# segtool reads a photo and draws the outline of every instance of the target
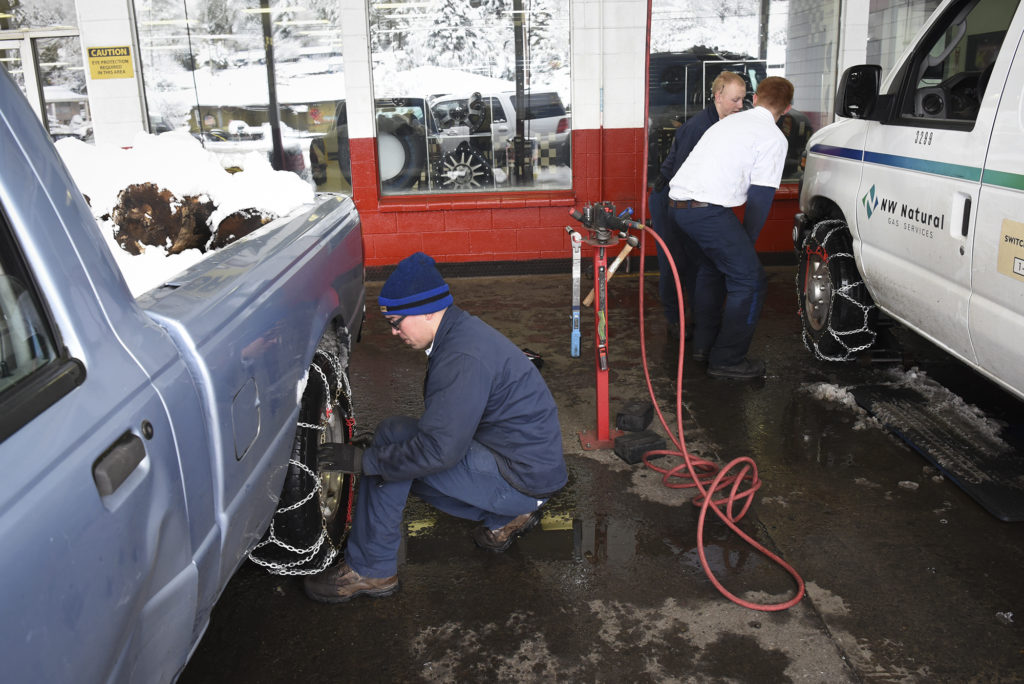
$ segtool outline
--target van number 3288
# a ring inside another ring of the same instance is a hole
[[[932,145],[933,133],[932,131],[918,130],[915,132],[915,136],[914,143],[922,145]]]

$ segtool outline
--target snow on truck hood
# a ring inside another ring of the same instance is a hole
[[[89,198],[92,213],[134,296],[156,287],[207,256],[196,249],[189,249],[177,255],[166,255],[162,249],[150,249],[136,257],[122,250],[114,240],[115,226],[109,217],[117,202],[119,193],[129,185],[150,182],[173,193],[178,199],[190,195],[207,197],[217,206],[209,222],[213,228],[225,217],[238,210],[250,208],[275,217],[284,216],[315,199],[312,187],[291,171],[274,171],[265,156],[254,151],[242,159],[243,171],[232,175],[222,168],[215,155],[205,150],[189,133],[172,132],[159,135],[139,133],[130,148],[91,145],[70,137],[56,142],[57,149],[81,192]]]

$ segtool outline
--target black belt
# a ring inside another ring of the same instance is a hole
[[[668,204],[670,208],[682,209],[689,208],[702,208],[710,206],[710,203],[697,201],[692,199],[682,200],[672,200],[670,199]]]

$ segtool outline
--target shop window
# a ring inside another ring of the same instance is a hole
[[[253,0],[228,6],[221,0],[191,0],[168,3],[156,0],[135,0],[135,12],[140,44],[139,51],[151,133],[186,129],[217,157],[226,169],[244,168],[247,156],[255,152],[280,169],[292,171],[315,184],[311,146],[335,128],[336,104],[345,100],[338,3],[319,3],[312,0],[270,4]],[[332,186],[318,188],[350,193],[349,184],[339,172],[330,175]]]
[[[738,73],[746,85],[745,107],[750,108],[758,83],[767,76],[785,76],[795,85],[794,108],[777,122],[789,142],[783,182],[799,180],[801,155],[813,131],[831,120],[835,86],[835,59],[838,37],[839,0],[738,0],[726,3],[703,0],[653,0],[652,9],[648,99],[649,115],[648,179],[653,183],[668,152],[677,128],[712,102],[711,83],[723,70]]]
[[[534,0],[519,7],[519,0],[410,0],[406,2],[372,0],[370,4],[370,31],[376,113],[376,133],[381,186],[383,195],[566,189],[571,188],[569,53],[569,0]]]
[[[77,21],[73,4],[47,2],[43,0],[24,0],[10,4],[8,11],[0,1],[0,66],[9,73],[25,94],[54,139],[73,137],[90,143],[93,139],[91,118],[82,51],[76,27]]]

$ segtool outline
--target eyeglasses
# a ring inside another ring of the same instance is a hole
[[[397,318],[391,319],[386,319],[390,326],[396,331],[400,331],[401,322],[407,317],[403,315]]]

